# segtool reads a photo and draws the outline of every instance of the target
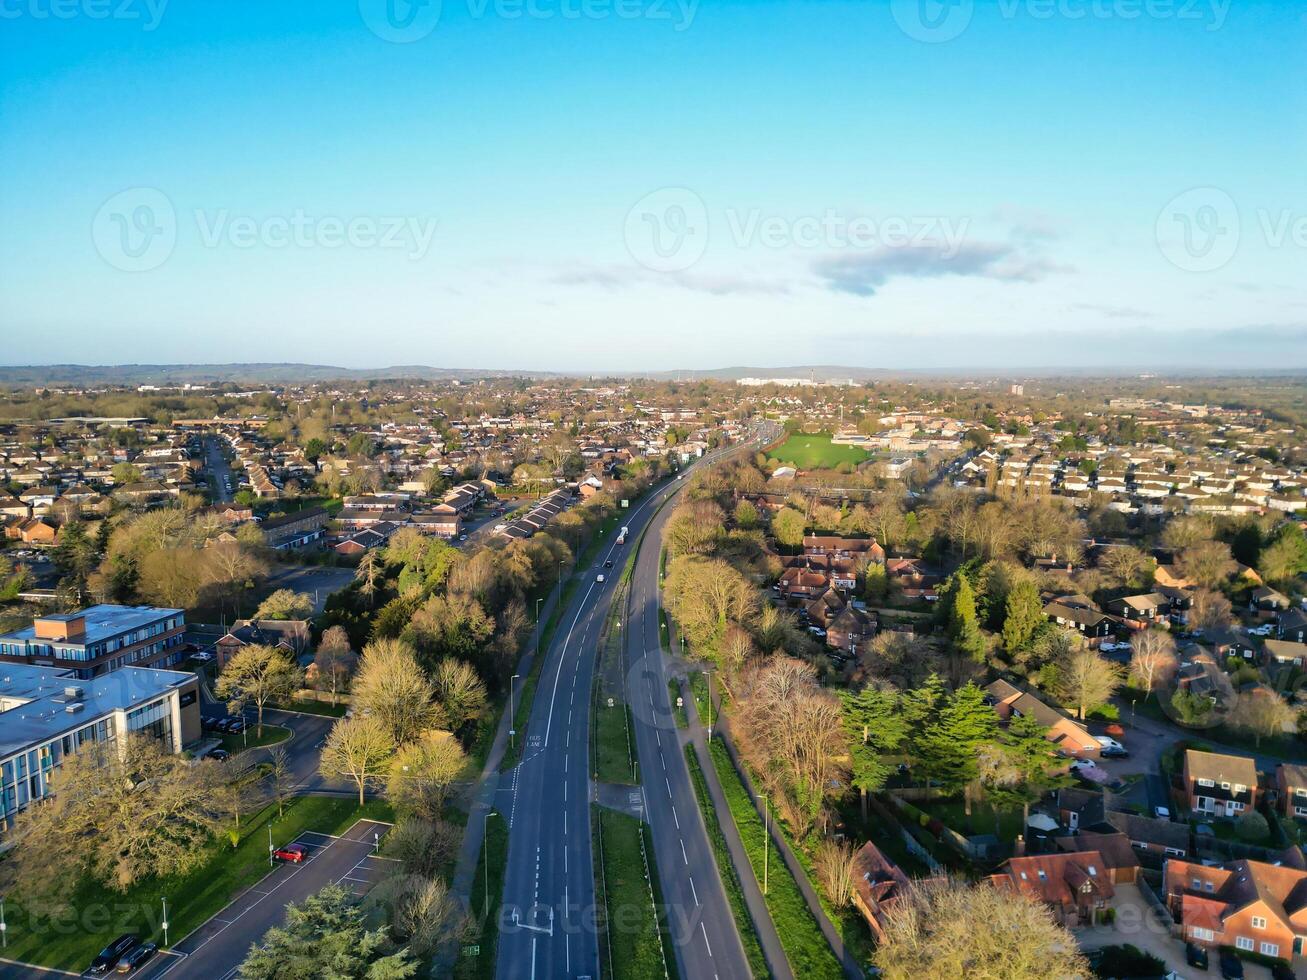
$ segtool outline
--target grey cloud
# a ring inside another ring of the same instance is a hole
[[[830,290],[868,297],[891,280],[897,278],[921,279],[948,276],[969,276],[1009,282],[1037,282],[1054,272],[1068,270],[1042,258],[1025,255],[1012,245],[998,242],[966,241],[955,249],[940,241],[902,247],[884,247],[864,252],[825,256],[814,263],[813,270]]]

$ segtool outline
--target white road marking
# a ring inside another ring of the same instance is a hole
[[[701,904],[697,895],[697,890],[695,887],[692,876],[688,876],[690,886],[696,906]]]
[[[682,851],[683,859],[683,863],[688,867],[688,856],[687,856],[683,839],[680,839],[679,843]]]
[[[712,950],[708,940],[705,924],[701,920],[701,930],[710,958],[713,956]]]

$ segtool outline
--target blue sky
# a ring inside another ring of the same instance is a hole
[[[1307,2],[1230,3],[1225,0],[861,0],[443,0],[414,8],[405,0],[0,0],[0,326],[3,363],[294,360],[341,364],[607,370],[838,362],[873,367],[1307,367]]]

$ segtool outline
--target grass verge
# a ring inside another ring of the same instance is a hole
[[[729,853],[726,839],[711,801],[705,777],[692,745],[686,745],[684,750],[699,806],[705,823],[721,880],[731,908],[753,977],[763,978],[770,975],[756,929],[746,904],[740,879]]]
[[[267,843],[269,826],[276,846],[288,843],[307,830],[339,835],[361,817],[389,821],[394,818],[388,804],[373,801],[360,808],[354,799],[334,797],[297,797],[287,805],[280,820],[274,803],[243,823],[241,841],[234,850],[224,838],[208,845],[209,858],[203,866],[188,874],[147,880],[119,894],[85,878],[73,891],[66,913],[45,914],[27,911],[11,897],[6,903],[7,958],[56,969],[83,971],[104,946],[121,933],[136,932],[146,939],[162,943],[162,898],[168,898],[169,938],[174,945],[220,910],[240,891],[261,879],[269,871]]]
[[[617,701],[610,708],[606,702],[598,704],[593,722],[595,729],[595,777],[600,782],[634,785],[638,783],[638,768],[634,762],[631,730],[632,724],[629,707]]]
[[[775,923],[780,940],[794,973],[809,980],[841,980],[843,971],[808,907],[799,886],[790,873],[773,841],[766,836],[763,820],[755,808],[724,746],[715,739],[711,744],[711,753],[729,809],[758,880],[762,883],[764,875],[764,845],[766,849],[768,889],[764,899]]]
[[[291,731],[285,727],[265,724],[261,736],[256,727],[252,727],[242,734],[227,734],[222,736],[221,747],[228,752],[234,754],[244,750],[274,745],[287,740],[291,735]]]
[[[683,700],[682,690],[678,680],[673,679],[668,681],[669,704],[671,705],[677,728],[688,728],[688,712]],[[678,698],[682,698],[682,703],[678,706]]]
[[[294,700],[288,703],[269,703],[268,708],[284,711],[338,718],[344,717],[348,709],[348,704],[335,704],[308,698]]]
[[[676,965],[663,938],[663,925],[656,911],[657,902],[653,888],[657,876],[653,861],[652,846],[642,822],[630,816],[593,806],[594,853],[599,857],[596,885],[603,913],[601,933],[601,963],[608,963],[613,980],[663,980],[667,976],[677,976]]]
[[[494,976],[498,936],[498,920],[506,869],[509,835],[506,819],[496,812],[488,818],[472,891],[470,910],[474,918],[472,932],[464,941],[453,971],[454,980],[489,980]]]

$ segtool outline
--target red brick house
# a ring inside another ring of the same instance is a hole
[[[1307,820],[1307,766],[1280,763],[1276,768],[1276,783],[1278,790],[1280,811],[1287,817]]]
[[[854,903],[866,920],[878,943],[885,941],[884,924],[886,917],[898,899],[910,886],[910,881],[900,868],[880,851],[870,840],[855,855],[852,876],[854,887]]]
[[[827,625],[826,641],[828,646],[842,650],[851,651],[871,641],[876,632],[876,620],[872,615],[851,605],[847,605]]]
[[[1183,762],[1183,778],[1188,807],[1193,811],[1207,816],[1237,818],[1247,810],[1255,809],[1258,797],[1258,776],[1255,764],[1251,758],[1186,749]]]
[[[1302,937],[1307,935],[1307,870],[1241,859],[1218,868],[1172,858],[1164,866],[1165,901],[1187,940],[1208,947],[1231,946],[1239,950],[1288,960],[1301,951]]]
[[[986,686],[985,691],[993,699],[995,709],[1001,721],[1006,722],[1015,714],[1023,716],[1032,716],[1045,727],[1047,738],[1070,755],[1080,759],[1098,757],[1102,747],[1086,728],[1046,704],[1034,695],[1023,691],[1006,681],[999,679]]]
[[[1093,923],[1099,912],[1108,907],[1116,893],[1106,861],[1100,851],[1089,851],[1014,857],[1005,862],[989,880],[996,887],[1008,889],[1040,901],[1050,908],[1058,921],[1069,927]]]

